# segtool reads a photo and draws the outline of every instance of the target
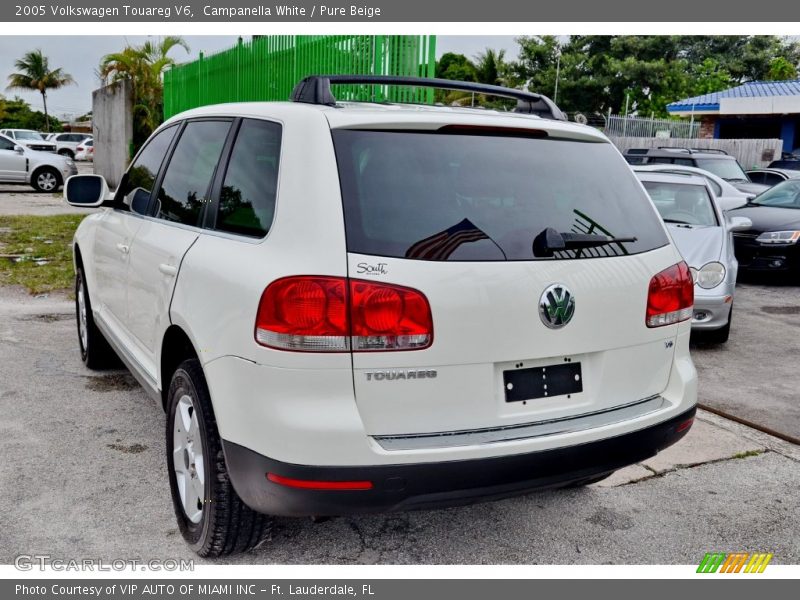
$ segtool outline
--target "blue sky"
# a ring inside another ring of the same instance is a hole
[[[40,94],[4,90],[8,75],[14,71],[14,61],[25,52],[38,47],[50,58],[51,67],[61,67],[73,76],[78,84],[48,93],[48,108],[50,113],[58,116],[83,114],[91,109],[91,91],[99,86],[96,70],[102,56],[122,49],[126,43],[138,44],[145,40],[148,36],[0,36],[0,93],[8,97],[18,95],[40,110],[42,105]],[[437,36],[437,57],[447,52],[461,53],[471,57],[488,48],[505,49],[508,60],[516,58],[518,50],[513,36]],[[195,59],[199,52],[212,53],[232,46],[236,41],[236,36],[184,36],[191,50],[188,54],[178,47],[171,55],[179,62]]]

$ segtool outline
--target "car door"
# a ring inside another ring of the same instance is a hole
[[[204,119],[188,121],[181,132],[148,210],[148,217],[143,220],[131,246],[128,277],[128,326],[133,336],[141,367],[157,376],[158,354],[163,335],[169,324],[169,308],[174,288],[183,257],[198,237],[211,184],[231,126],[231,120]]]
[[[0,181],[9,182],[24,182],[27,174],[27,164],[28,160],[23,154],[17,153],[14,149],[16,145],[13,140],[4,137],[0,137]]]
[[[139,204],[147,208],[160,169],[178,127],[170,127],[153,136],[139,153],[124,176],[115,196],[115,208],[105,211],[96,230],[93,255],[94,259],[94,289],[90,289],[93,305],[100,319],[123,344],[129,337],[126,326],[127,316],[127,273],[131,243],[143,220],[134,210]]]

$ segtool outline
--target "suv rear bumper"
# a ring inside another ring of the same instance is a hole
[[[696,409],[692,408],[666,421],[632,432],[609,438],[577,445],[529,453],[479,459],[426,463],[373,466],[322,467],[291,464],[273,460],[235,443],[223,440],[223,448],[230,477],[235,489],[244,502],[258,512],[284,516],[335,515],[435,508],[509,497],[536,490],[559,487],[613,471],[648,458],[682,438],[688,431]],[[373,489],[343,491],[303,489],[274,483],[266,478],[267,473],[302,481],[369,481]]]

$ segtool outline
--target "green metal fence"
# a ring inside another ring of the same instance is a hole
[[[224,102],[247,101],[287,100],[294,86],[303,77],[314,74],[365,74],[433,77],[435,73],[435,36],[301,36],[276,35],[272,36],[255,36],[249,41],[241,40],[231,49],[207,56],[201,54],[198,60],[173,67],[164,74],[164,118],[195,107]],[[427,103],[433,103],[433,89],[354,85],[337,85],[332,89],[337,99]]]

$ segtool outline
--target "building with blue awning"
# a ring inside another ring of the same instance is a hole
[[[722,139],[782,139],[784,152],[800,152],[800,79],[784,81],[755,81],[725,90],[684,99],[668,104],[667,109],[671,115],[693,118],[701,122],[700,137]]]

